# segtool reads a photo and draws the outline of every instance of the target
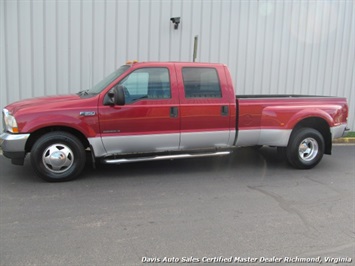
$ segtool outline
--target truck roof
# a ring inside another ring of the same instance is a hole
[[[160,64],[158,65],[167,65],[172,64],[177,65],[192,66],[196,67],[197,66],[205,67],[210,66],[208,67],[215,66],[226,66],[226,64],[218,63],[200,62],[191,62],[173,61],[148,61],[144,62],[136,62],[128,63],[126,64],[136,65],[134,66],[141,65],[145,65],[147,66],[152,65],[152,66]]]

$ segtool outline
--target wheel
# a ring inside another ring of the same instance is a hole
[[[71,180],[77,177],[82,171],[85,165],[86,155],[84,147],[78,138],[71,134],[66,132],[52,132],[44,135],[37,140],[32,148],[31,155],[30,157],[32,166],[37,175],[43,179],[50,182],[58,182]]]
[[[320,132],[314,129],[310,128],[300,128],[292,134],[288,145],[286,151],[286,156],[289,163],[296,168],[303,169],[310,169],[317,165],[321,160],[323,156],[324,152],[324,141],[323,137]]]

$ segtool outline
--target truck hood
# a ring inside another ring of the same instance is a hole
[[[71,95],[66,95],[50,96],[42,97],[27,99],[15,102],[5,107],[6,109],[14,115],[17,111],[26,109],[29,110],[37,109],[46,110],[53,108],[59,107],[65,105],[74,104],[71,102],[76,101],[82,101],[83,99],[79,96],[75,94],[69,94]]]

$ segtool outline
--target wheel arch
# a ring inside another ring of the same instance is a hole
[[[325,147],[324,148],[324,153],[330,155],[331,153],[332,147],[332,143],[330,127],[326,120],[322,118],[318,117],[308,117],[298,122],[294,127],[292,131],[290,139],[291,139],[292,135],[296,133],[300,128],[311,128],[317,130],[322,136],[324,140]]]
[[[90,147],[90,145],[86,137],[83,133],[76,129],[70,127],[62,126],[49,126],[51,127],[47,127],[41,128],[30,134],[30,136],[27,141],[25,146],[25,150],[26,152],[30,152],[35,142],[42,136],[47,133],[58,131],[65,132],[69,133],[77,137],[83,145],[85,149],[89,147]]]

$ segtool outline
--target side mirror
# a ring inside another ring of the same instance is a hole
[[[119,86],[116,86],[109,91],[105,97],[104,101],[104,105],[108,105],[112,106],[117,105],[121,106],[125,105],[125,98],[124,87],[121,85],[117,85]]]
[[[125,89],[124,86],[120,85],[114,88],[114,100],[115,98],[114,102],[116,105],[120,105],[121,106],[125,105],[125,92],[124,94]]]

